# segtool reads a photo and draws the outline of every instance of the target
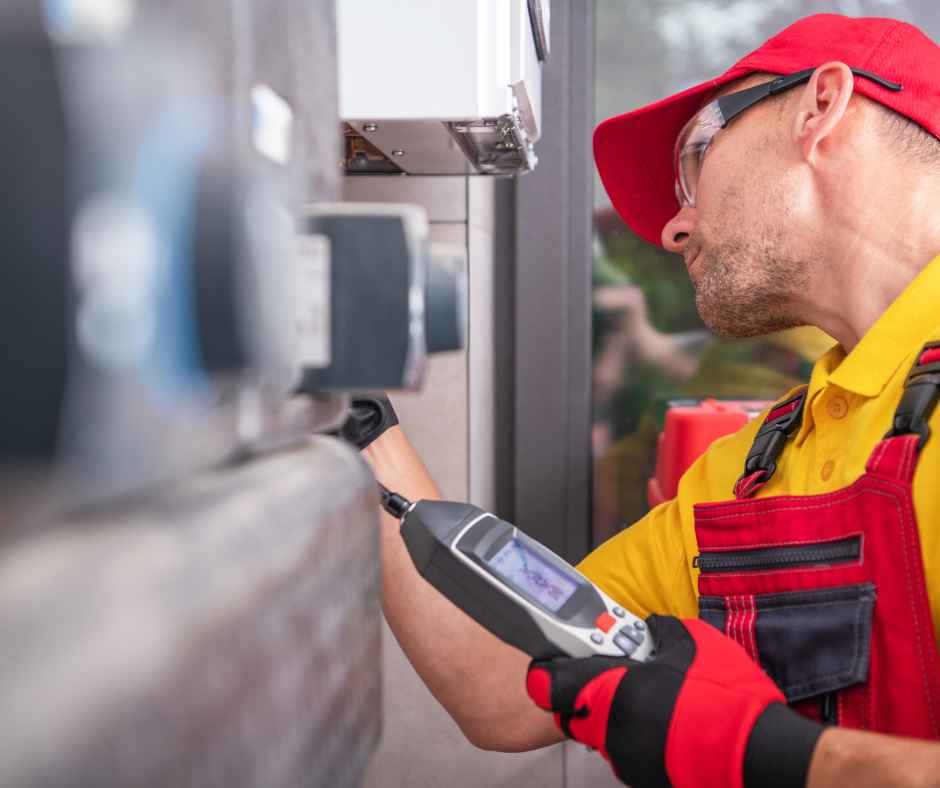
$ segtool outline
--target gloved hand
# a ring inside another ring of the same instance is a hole
[[[646,621],[656,644],[656,656],[647,663],[616,657],[564,658],[531,662],[527,678],[527,691],[539,707],[555,712],[555,721],[566,735],[597,750],[609,761],[617,778],[634,788],[671,785],[680,788],[804,787],[812,753],[823,728],[786,707],[781,691],[737,643],[704,621],[652,616]]]
[[[389,428],[399,423],[397,416],[388,397],[382,394],[362,395],[353,398],[351,404],[347,420],[336,434],[361,450],[371,443]]]

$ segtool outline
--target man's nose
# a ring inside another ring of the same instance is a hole
[[[682,254],[688,244],[690,236],[694,228],[695,220],[695,209],[689,206],[682,206],[678,212],[667,222],[662,231],[661,240],[663,247],[668,251]]]

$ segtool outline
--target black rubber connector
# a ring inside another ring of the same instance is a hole
[[[382,507],[389,514],[397,519],[401,519],[408,511],[411,507],[412,503],[402,496],[389,490],[380,483],[379,485]]]

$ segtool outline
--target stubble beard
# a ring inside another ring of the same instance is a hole
[[[795,305],[809,285],[808,264],[782,255],[770,244],[761,244],[759,248],[750,248],[740,243],[725,243],[702,251],[696,263],[693,278],[698,312],[709,329],[722,337],[749,337],[767,334],[806,324],[798,315]]]

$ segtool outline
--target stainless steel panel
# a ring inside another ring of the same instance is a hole
[[[383,119],[375,122],[362,120],[348,120],[349,126],[365,140],[379,150],[391,164],[410,175],[437,175],[460,176],[477,172],[464,150],[449,130],[446,124],[437,120],[388,120]]]
[[[257,84],[265,85],[288,103],[293,111],[292,153],[289,164],[298,198],[303,201],[335,200],[339,195],[340,172],[338,167],[341,145],[338,117],[335,10],[333,0],[162,0],[152,6],[152,12],[162,23],[183,28],[202,37],[207,57],[214,69],[218,81],[232,98],[243,146],[249,148],[252,123],[251,90]]]
[[[428,218],[432,223],[445,222],[465,222],[468,215],[467,190],[467,178],[456,176],[415,176],[394,178],[361,175],[344,177],[343,182],[343,199],[349,201],[414,203],[422,206],[428,213]]]
[[[468,233],[469,257],[473,265],[469,291],[469,313],[472,329],[469,334],[468,366],[472,373],[468,376],[469,476],[470,501],[479,506],[491,510],[496,510],[496,456],[497,424],[496,401],[497,394],[496,357],[504,343],[508,344],[512,340],[497,337],[495,333],[495,315],[494,238],[492,233],[471,224]],[[492,196],[486,203],[493,205]]]
[[[293,166],[299,179],[300,198],[304,201],[330,201],[339,196],[341,174],[337,163],[341,154],[341,138],[338,122],[338,82],[336,68],[336,45],[335,6],[333,0],[232,0],[241,11],[241,18],[253,36],[253,62],[250,73],[243,76],[242,92],[258,82],[267,84],[290,103],[295,113],[295,129]]]
[[[476,228],[484,230],[490,233],[494,233],[496,228],[496,216],[497,208],[495,195],[499,180],[490,178],[467,178],[468,217],[470,226]],[[507,179],[503,179],[502,184],[513,183]]]
[[[348,446],[321,436],[290,452],[208,472],[135,501],[73,515],[0,545],[0,784],[7,786],[216,786],[357,786],[362,769],[378,738],[381,708],[377,498],[371,473]]]

